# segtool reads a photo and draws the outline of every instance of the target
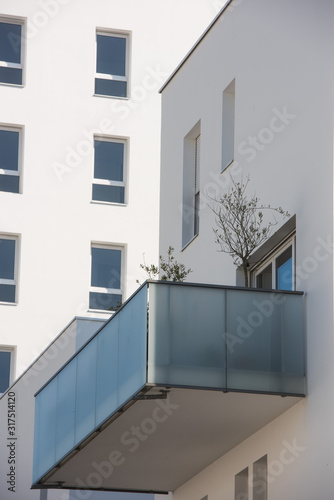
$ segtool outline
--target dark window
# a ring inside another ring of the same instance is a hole
[[[125,186],[124,179],[124,143],[120,142],[116,142],[99,140],[95,140],[94,145],[95,149],[94,154],[94,179],[92,197],[93,201],[98,201],[118,203],[124,203]]]
[[[15,293],[16,289],[15,276],[15,255],[16,239],[10,239],[0,238],[0,302],[15,302]]]
[[[8,130],[0,129],[0,191],[4,191],[18,193],[19,189],[19,131]]]
[[[13,23],[3,22],[0,22],[0,82],[12,84],[22,84],[22,25]]]
[[[127,62],[126,58],[127,48],[127,38],[122,36],[113,36],[111,35],[97,34],[97,60],[95,86],[95,94],[102,95],[120,97],[127,97]]]
[[[122,252],[120,249],[116,249],[97,247],[92,247],[91,284],[89,306],[91,309],[114,310],[118,308],[122,302],[121,283],[121,272]]]

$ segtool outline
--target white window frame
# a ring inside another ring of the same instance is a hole
[[[95,160],[94,158],[93,173],[92,184],[112,186],[120,187],[124,187],[124,202],[122,203],[96,200],[92,198],[93,203],[113,205],[123,206],[127,204],[127,177],[128,155],[128,138],[110,136],[94,135],[94,154],[95,152],[95,140],[98,140],[106,142],[120,143],[124,144],[123,169],[123,181],[116,181],[104,179],[100,179],[95,177]]]
[[[122,302],[124,299],[124,288],[123,284],[125,273],[124,275],[125,269],[125,246],[119,245],[92,242],[90,249],[90,281],[89,292],[101,293],[110,294],[118,294],[122,295]],[[110,250],[117,250],[121,251],[121,266],[120,285],[120,289],[91,286],[91,281],[92,259],[92,248],[98,248]],[[89,310],[96,312],[105,313],[113,313],[114,311],[105,310],[101,309],[93,309],[89,308]]]
[[[11,131],[19,133],[18,154],[18,169],[17,171],[5,169],[0,169],[0,175],[11,176],[19,176],[19,192],[8,192],[14,194],[21,194],[22,178],[22,174],[23,152],[22,154],[23,148],[23,126],[16,125],[12,125],[0,124],[0,131]],[[0,190],[0,194],[6,192]]]
[[[281,243],[277,246],[266,256],[262,259],[260,263],[256,264],[250,271],[251,281],[252,286],[256,288],[257,286],[257,276],[263,272],[271,263],[272,267],[272,289],[276,289],[276,260],[287,248],[292,247],[292,290],[296,290],[296,264],[295,266],[296,258],[296,237],[295,233],[291,234]]]
[[[123,31],[115,31],[103,28],[97,28],[95,38],[95,79],[115,80],[116,81],[127,82],[127,91],[125,97],[108,94],[94,94],[98,96],[121,99],[128,99],[130,94],[129,89],[129,70],[130,66],[129,62],[130,48],[130,33]],[[118,38],[123,38],[126,40],[125,63],[125,76],[102,73],[98,73],[96,69],[97,67],[97,35],[106,36]],[[94,81],[95,86],[95,80]]]
[[[10,17],[4,16],[0,16],[0,22],[4,23],[9,24],[21,25],[21,59],[20,63],[14,63],[6,61],[0,61],[0,67],[15,69],[22,69],[22,83],[20,84],[13,83],[7,82],[0,82],[0,85],[6,85],[20,87],[24,86],[25,80],[25,70],[24,72],[25,66],[24,62],[25,60],[25,49],[26,43],[25,45],[26,35],[26,20],[23,18]]]
[[[182,216],[182,251],[186,249],[191,242],[199,235],[199,225],[200,193],[200,176],[201,154],[201,149],[200,145],[201,139],[201,121],[199,120],[189,133],[184,137],[183,180]]]
[[[0,352],[9,352],[11,353],[10,362],[9,383],[9,387],[12,385],[15,379],[16,365],[16,354],[17,350],[16,346],[4,345],[0,345]],[[3,393],[0,392],[0,397]]]
[[[201,133],[195,138],[194,143],[194,236],[197,236],[199,233],[199,223],[200,201],[200,163],[201,141]]]
[[[19,242],[19,238],[17,235],[13,235],[3,234],[0,233],[0,240],[2,239],[15,240],[15,244],[14,267],[14,278],[13,280],[7,279],[2,279],[0,276],[0,284],[3,285],[15,285],[15,298],[14,302],[10,302],[0,301],[0,304],[5,305],[16,305],[18,302],[18,270]]]
[[[222,163],[221,170],[222,172],[231,165],[233,164],[235,157],[235,79],[233,79],[223,92],[222,126]]]

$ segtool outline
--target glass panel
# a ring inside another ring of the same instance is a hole
[[[21,63],[21,31],[22,27],[21,25],[2,22],[0,22],[0,61],[4,61],[12,63]]]
[[[94,177],[97,179],[103,179],[115,181],[123,181],[123,169],[124,147],[124,143],[119,143],[106,141],[94,140]]]
[[[267,500],[268,496],[267,476],[267,455],[266,455],[253,463],[253,482],[252,480],[253,488],[253,500]]]
[[[149,343],[148,382],[153,383],[169,383],[202,387],[225,387],[225,290],[202,287],[192,287],[173,285],[160,285],[150,284],[149,329]]]
[[[200,234],[199,233],[199,216],[200,198],[200,193],[198,192],[195,196],[195,202],[194,221],[194,235]]]
[[[123,81],[111,80],[95,78],[95,95],[102,95],[118,97],[127,97],[127,82]],[[0,75],[1,77],[1,72]]]
[[[58,460],[62,458],[68,451],[74,447],[75,415],[75,402],[76,378],[77,360],[74,359],[61,371],[57,377],[58,382],[57,401],[56,443],[56,452],[55,459]]]
[[[17,69],[4,67],[0,67],[0,82],[3,83],[14,84],[21,85],[22,83],[22,71],[21,69]]]
[[[36,399],[36,408],[38,408],[38,416],[35,420],[35,435],[38,436],[35,442],[35,452],[37,456],[36,465],[36,470],[34,473],[34,477],[39,477],[53,466],[55,462],[55,449],[56,445],[55,441],[56,421],[57,380],[55,377],[37,396]]]
[[[97,341],[96,336],[90,343],[86,345],[84,349],[78,353],[77,358],[76,400],[75,437],[75,444],[79,443],[82,439],[88,435],[91,430],[95,428],[95,407],[96,385],[97,353]]]
[[[0,191],[16,193],[19,193],[19,176],[4,175],[0,174]],[[0,160],[1,162],[1,158],[0,156]]]
[[[90,292],[89,297],[89,308],[92,309],[105,310],[114,311],[118,309],[122,304],[122,294],[112,294],[104,293]]]
[[[0,302],[4,302],[15,303],[15,298],[16,286],[14,285],[6,285],[0,284]]]
[[[115,289],[120,289],[121,273],[121,250],[102,248],[98,248],[92,247],[92,261],[91,282],[91,286],[101,287]]]
[[[16,241],[12,239],[2,239],[1,237],[0,242],[0,279],[14,279],[15,257],[15,247]]]
[[[103,73],[111,75],[126,76],[126,38],[116,37],[111,36],[97,35],[97,73]]]
[[[119,319],[119,345],[118,378],[119,404],[126,401],[129,398],[145,384],[146,380],[146,366],[147,310],[147,290],[145,286],[141,291],[136,294],[125,308],[118,313]]]
[[[97,378],[96,401],[96,426],[102,422],[116,410],[118,406],[118,386],[117,382],[118,364],[118,346],[119,324],[119,317],[117,314],[101,331],[97,337],[98,341],[97,354]]]
[[[18,162],[19,140],[19,132],[6,130],[0,130],[0,169],[18,171]]]
[[[227,295],[228,325],[228,331],[231,335],[227,346],[228,374],[227,385],[228,389],[251,390],[269,392],[281,392],[282,350],[282,318],[283,312],[281,295],[272,293],[237,290],[228,290]]]
[[[282,367],[284,378],[283,392],[295,394],[305,394],[305,366],[304,337],[303,310],[303,296],[290,294],[281,296],[284,301],[284,315],[282,319],[282,330],[284,333],[282,345],[283,360]]]
[[[272,264],[271,264],[265,268],[262,272],[257,275],[256,279],[257,283],[256,284],[257,288],[264,289],[271,289],[273,288],[272,279]]]
[[[94,184],[93,189],[92,199],[96,201],[119,203],[124,204],[124,187],[100,185]]]
[[[235,492],[234,499],[237,500],[248,500],[249,498],[248,483],[249,482],[248,477],[248,468],[246,468],[240,472],[236,475],[235,476]]]
[[[293,290],[292,269],[292,246],[286,249],[283,253],[278,256],[276,260],[276,288],[282,290]]]
[[[0,351],[0,393],[4,393],[8,388],[10,383],[10,372],[11,356],[11,352],[9,351]]]

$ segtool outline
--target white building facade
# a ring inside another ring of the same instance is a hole
[[[244,182],[250,177],[247,191],[250,198],[255,192],[262,203],[288,210],[292,218],[278,221],[277,232],[250,260],[249,273],[252,286],[304,291],[305,301],[307,391],[305,398],[231,450],[173,492],[175,500],[218,498],[261,500],[329,498],[334,486],[332,471],[334,464],[332,424],[334,413],[334,404],[330,396],[333,383],[333,73],[332,55],[334,9],[331,2],[275,2],[250,0],[231,3],[203,36],[196,48],[187,56],[162,89],[162,142],[160,248],[171,245],[177,250],[176,257],[194,271],[189,277],[193,282],[230,285],[243,284],[229,255],[220,252],[213,231],[217,227],[214,214],[210,207],[232,187],[232,182]],[[253,316],[246,317],[247,326],[236,331],[232,346],[235,350],[250,343],[258,324],[271,311],[254,302]],[[280,269],[289,267],[288,282],[282,284]],[[240,433],[239,414],[235,413],[236,424],[229,432]],[[242,306],[238,314],[243,317]]]
[[[165,3],[148,0],[105,1],[50,0],[4,1],[0,5],[0,357],[0,402],[2,418],[0,498],[40,498],[40,492],[31,490],[34,393],[75,351],[82,342],[77,340],[53,359],[53,341],[75,317],[90,319],[100,325],[132,294],[145,277],[139,266],[142,262],[158,262],[158,236],[161,99],[158,90],[184,53],[196,41],[207,24],[215,16],[220,5],[210,0],[182,1]],[[8,388],[16,394],[17,454],[18,466],[14,492],[7,483],[8,461],[7,434]],[[40,354],[51,343],[47,356],[47,371],[41,368]],[[23,373],[23,377],[13,386],[14,380]],[[189,11],[195,8],[189,24]]]
[[[144,277],[139,267],[145,253],[146,262],[156,262],[158,255],[159,168],[160,154],[160,98],[158,90],[183,53],[194,43],[206,25],[215,15],[216,7],[211,0],[196,0],[196,16],[187,24],[189,9],[195,2],[172,2],[167,6],[155,1],[95,2],[66,0],[5,2],[1,3],[0,20],[1,53],[0,58],[0,265],[1,363],[4,368],[2,392],[40,353],[75,315],[108,318],[111,311],[130,295]]]

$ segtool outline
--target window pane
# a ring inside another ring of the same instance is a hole
[[[0,175],[0,191],[16,193],[20,192],[19,191],[19,178],[18,176],[4,175]]]
[[[15,303],[15,285],[6,285],[0,284],[0,302],[4,302]]]
[[[8,23],[0,22],[0,60],[13,63],[21,63],[21,25]]]
[[[117,309],[122,303],[122,294],[112,294],[102,293],[90,292],[89,297],[89,308],[91,309],[108,310],[112,311]]]
[[[19,132],[15,131],[4,130],[0,130],[0,169],[18,171],[18,160],[19,138]]]
[[[7,239],[0,239],[0,279],[14,279],[15,254],[15,240]]]
[[[97,73],[103,73],[111,75],[126,76],[126,38],[115,37],[109,36],[97,35]]]
[[[292,290],[293,283],[292,282],[292,247],[288,247],[276,260],[276,288],[283,290]]]
[[[114,80],[108,80],[95,78],[95,94],[99,95],[103,95],[121,97],[127,97],[127,82]]]
[[[253,500],[267,500],[268,496],[267,473],[267,454],[260,459],[253,463]]]
[[[92,263],[91,282],[91,286],[94,286],[107,288],[120,289],[121,275],[121,250],[98,248],[92,248]]]
[[[19,69],[0,67],[0,82],[5,83],[21,85],[22,83],[22,71],[23,70]]]
[[[103,179],[115,181],[123,181],[123,168],[124,148],[124,144],[120,143],[96,140],[94,142],[94,177],[97,179]]]
[[[272,264],[271,264],[266,268],[258,275],[257,276],[257,288],[266,289],[272,289],[273,285],[272,284]]]
[[[10,383],[10,370],[11,352],[5,351],[0,351],[0,393],[1,393],[5,392],[8,388]]]
[[[113,186],[99,185],[93,185],[93,194],[92,199],[96,201],[100,201],[118,203],[124,203],[124,187]]]

